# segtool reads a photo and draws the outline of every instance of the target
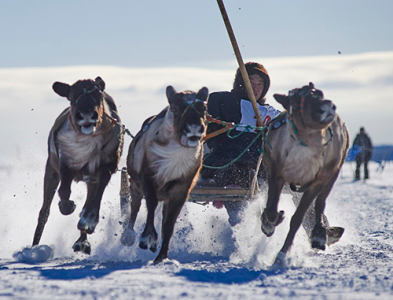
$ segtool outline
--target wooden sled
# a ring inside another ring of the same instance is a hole
[[[247,189],[239,187],[219,187],[214,185],[214,182],[208,181],[199,180],[197,184],[193,189],[190,194],[188,200],[190,202],[201,204],[207,204],[214,201],[244,201],[251,200],[257,192],[253,193],[251,189]],[[128,174],[126,168],[123,168],[121,172],[121,189],[120,187],[121,212],[122,216],[129,213],[130,209],[130,190],[128,178]],[[260,189],[255,189],[258,191]]]
[[[209,184],[205,184],[198,182],[191,192],[189,196],[188,201],[195,203],[204,204],[214,201],[240,201],[249,200],[252,198],[250,189],[247,189],[239,187],[221,187],[215,186],[210,183]]]

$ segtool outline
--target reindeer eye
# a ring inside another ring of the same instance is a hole
[[[178,115],[180,112],[179,108],[176,106],[172,106],[170,109],[174,115]]]
[[[199,102],[195,102],[194,105],[197,109],[202,111],[206,111],[206,106],[204,102],[198,101]]]
[[[299,111],[300,111],[301,107],[300,106],[300,102],[296,101],[294,101],[291,103],[292,109],[292,110],[296,112]]]

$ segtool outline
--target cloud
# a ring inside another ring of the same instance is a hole
[[[0,134],[7,142],[0,145],[1,153],[13,156],[30,152],[32,148],[45,152],[47,135],[56,117],[68,104],[67,100],[56,95],[52,90],[53,81],[72,83],[80,79],[102,77],[106,82],[106,90],[117,102],[121,118],[128,129],[135,134],[144,120],[148,117],[157,113],[168,104],[164,92],[167,85],[172,85],[178,90],[197,90],[206,85],[211,92],[231,89],[236,68],[236,60],[222,62],[210,68],[124,68],[108,66],[80,66],[40,68],[14,68],[0,69],[0,90],[2,97],[0,115]],[[393,113],[393,79],[393,52],[380,52],[349,55],[273,58],[254,58],[250,60],[261,62],[268,69],[271,79],[271,88],[267,95],[269,103],[281,109],[271,96],[275,93],[286,93],[293,88],[302,86],[311,81],[324,92],[326,98],[333,100],[338,108],[338,112],[347,125],[353,137],[360,127],[364,126],[375,144],[393,144],[393,137],[390,132],[390,120]]]

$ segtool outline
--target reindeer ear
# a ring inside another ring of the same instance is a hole
[[[289,111],[290,101],[288,96],[281,94],[274,94],[273,96],[277,102],[278,102],[288,111]]]
[[[198,92],[196,97],[199,99],[203,101],[207,101],[208,95],[209,95],[209,91],[208,88],[204,87],[202,87]]]
[[[104,91],[105,87],[105,83],[103,79],[102,78],[98,76],[95,80],[95,82],[101,91]]]
[[[70,92],[70,88],[71,88],[69,84],[64,83],[60,82],[55,82],[52,87],[55,92],[59,95],[63,97],[67,97],[68,98]]]
[[[176,92],[174,88],[172,86],[168,86],[166,89],[166,94],[168,101],[169,103],[171,99]]]

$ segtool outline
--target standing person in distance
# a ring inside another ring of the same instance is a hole
[[[364,180],[369,179],[368,163],[370,160],[372,156],[373,148],[372,143],[370,138],[365,132],[365,128],[361,126],[359,134],[357,134],[353,143],[353,148],[355,149],[357,148],[359,152],[356,157],[355,159],[356,161],[355,180],[360,180],[360,168],[363,163],[364,167]]]

